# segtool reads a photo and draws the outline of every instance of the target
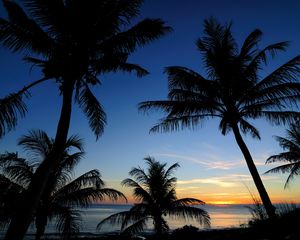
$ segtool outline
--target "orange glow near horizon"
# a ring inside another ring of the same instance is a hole
[[[220,205],[243,204],[253,204],[253,200],[251,194],[256,198],[254,199],[259,199],[259,196],[254,185],[250,182],[245,184],[241,184],[237,182],[228,182],[218,185],[214,183],[185,183],[177,184],[176,191],[178,198],[195,198],[203,201],[207,204]],[[271,181],[272,179],[268,181],[265,181],[265,185],[270,197],[273,204],[284,203],[300,203],[300,189],[296,187],[299,183],[297,185],[297,181],[288,189],[284,189],[283,186],[282,181]],[[132,204],[138,202],[134,198],[132,194],[132,189],[120,186],[119,181],[110,182],[109,186],[114,188],[124,193],[127,198],[128,204]],[[126,204],[126,201],[118,201],[114,203],[121,204]],[[111,201],[107,200],[101,203],[111,203]]]

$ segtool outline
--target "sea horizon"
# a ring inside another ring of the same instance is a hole
[[[181,219],[176,219],[169,217],[165,217],[168,223],[171,231],[182,227],[186,225],[191,225],[196,227],[202,230],[231,228],[240,227],[246,224],[251,220],[252,216],[250,212],[248,207],[254,206],[254,204],[207,204],[203,205],[199,205],[195,206],[205,210],[209,213],[211,220],[211,226],[210,228],[199,225],[197,222],[190,220],[186,221]],[[96,234],[103,234],[120,232],[120,225],[110,226],[112,225],[105,225],[99,230],[96,229],[97,224],[102,220],[107,217],[115,213],[129,210],[133,204],[131,203],[118,204],[100,203],[96,203],[85,209],[80,209],[82,212],[82,225],[80,231],[81,232]],[[46,229],[46,233],[58,233],[56,232],[54,220],[48,224]],[[145,232],[152,232],[152,225],[150,222],[148,226],[145,230]],[[35,228],[32,224],[28,232],[29,233],[34,233]],[[276,208],[279,204],[274,204]]]
[[[248,208],[255,205],[253,204],[206,204],[198,206],[208,212],[211,218],[211,226],[210,228],[199,225],[196,221],[187,221],[166,217],[166,219],[170,227],[170,231],[184,227],[185,225],[197,227],[200,230],[206,231],[218,229],[223,229],[245,227],[248,223],[252,216]],[[129,210],[133,203],[123,203],[119,204],[115,203],[96,203],[85,209],[79,209],[82,213],[82,223],[79,234],[83,236],[94,235],[103,235],[120,233],[120,226],[113,226],[105,225],[99,230],[95,229],[98,223],[105,218],[115,213]],[[47,235],[55,237],[58,233],[55,227],[55,219],[48,223],[45,233]],[[35,232],[35,227],[32,223],[28,230],[26,239],[33,239]],[[153,232],[153,227],[150,222],[147,228],[142,232],[149,233]],[[293,203],[278,203],[273,206],[277,206],[289,204],[295,204]],[[4,237],[6,230],[2,230],[0,234],[0,238]],[[294,205],[299,205],[298,203]]]

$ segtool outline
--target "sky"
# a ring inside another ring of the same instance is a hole
[[[173,32],[147,46],[138,49],[129,59],[132,63],[137,63],[149,70],[150,75],[139,79],[133,74],[118,73],[99,76],[103,84],[92,90],[105,109],[108,119],[104,133],[97,142],[89,127],[87,120],[78,107],[74,104],[70,134],[77,134],[84,139],[86,155],[78,166],[74,177],[92,169],[99,169],[108,187],[113,187],[124,192],[131,202],[134,201],[131,196],[131,190],[120,185],[121,180],[129,177],[128,173],[132,167],[146,167],[142,158],[150,156],[169,165],[178,162],[181,167],[174,173],[178,179],[176,191],[179,197],[196,197],[208,203],[223,204],[242,204],[252,202],[250,193],[257,195],[255,188],[245,162],[232,134],[224,136],[218,131],[218,120],[209,120],[194,130],[186,130],[177,132],[149,134],[149,129],[164,116],[160,113],[141,114],[137,109],[137,104],[142,101],[167,99],[167,76],[163,73],[164,67],[177,65],[187,67],[205,75],[200,54],[195,47],[195,41],[203,35],[203,19],[214,15],[222,24],[232,21],[232,32],[240,46],[249,33],[258,27],[264,33],[259,48],[263,48],[268,44],[287,40],[291,43],[286,53],[281,53],[260,73],[263,76],[300,53],[300,34],[299,30],[300,18],[299,12],[300,2],[291,0],[280,1],[256,0],[251,1],[229,0],[213,0],[209,1],[195,0],[163,0],[146,0],[141,10],[141,15],[135,21],[148,17],[162,19],[173,28]],[[42,129],[54,138],[61,101],[56,85],[50,82],[34,88],[31,93],[32,97],[26,101],[28,105],[28,112],[25,118],[20,120],[17,127],[0,140],[0,151],[17,151],[22,156],[26,157],[26,153],[16,145],[17,139],[32,129]],[[276,174],[267,175],[263,173],[276,165],[265,165],[265,159],[282,151],[275,140],[274,135],[285,136],[285,127],[272,126],[264,120],[253,121],[260,131],[262,141],[254,140],[248,135],[244,138],[251,152],[271,199],[274,203],[283,202],[300,202],[300,178],[296,179],[289,188],[284,190],[286,175]],[[0,47],[0,97],[17,90],[34,80],[41,78],[40,72],[22,61],[22,55],[14,54]],[[0,15],[5,16],[3,6],[0,5]]]

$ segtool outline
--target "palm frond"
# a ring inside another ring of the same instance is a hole
[[[63,23],[65,19],[66,15],[65,14],[65,9],[64,2],[60,0],[45,0],[41,1],[29,0],[24,0],[23,2],[26,8],[26,9],[29,13],[39,25],[46,29],[50,36],[51,35],[57,34],[58,35],[63,33],[64,29]]]
[[[163,36],[172,30],[172,28],[165,26],[163,21],[159,19],[144,19],[128,30],[117,34],[112,37],[106,41],[101,45],[101,49],[105,51],[114,52],[114,51],[121,52],[131,53],[139,46],[143,46]]]
[[[85,85],[81,87],[79,95],[77,99],[77,101],[80,107],[84,112],[89,120],[89,124],[97,139],[100,137],[104,130],[104,127],[106,123],[106,115],[101,105],[91,91],[87,85]]]
[[[13,164],[11,164],[8,166],[7,166],[2,170],[5,175],[16,183],[27,187],[31,181],[33,177],[34,172],[35,164],[31,165],[24,159],[14,159],[13,162]]]
[[[280,42],[278,43],[277,43],[269,45],[262,50],[261,51],[257,51],[256,55],[253,57],[245,70],[245,75],[255,79],[257,78],[257,71],[260,70],[261,66],[262,63],[267,64],[267,57],[269,53],[273,59],[274,58],[277,52],[280,51],[285,51],[287,46],[288,46],[288,42]]]
[[[199,223],[200,224],[205,226],[208,227],[210,226],[210,217],[208,213],[204,210],[196,207],[186,206],[178,206],[167,210],[167,214],[168,214],[173,217],[178,218],[178,217],[186,219],[192,219],[198,221]]]
[[[6,166],[8,166],[14,162],[16,160],[17,162],[19,158],[18,157],[18,153],[9,152],[5,152],[5,153],[0,154],[0,167],[3,168]]]
[[[204,91],[208,92],[212,92],[214,83],[213,82],[208,80],[202,76],[198,73],[188,68],[179,66],[170,66],[165,68],[165,72],[168,76],[168,81],[169,89],[175,89],[180,88],[178,89],[194,90],[200,92]]]
[[[279,67],[267,76],[257,84],[255,88],[257,89],[261,89],[266,87],[283,83],[297,82],[297,80],[300,74],[300,67],[299,69],[300,61],[300,55],[298,55]]]
[[[85,153],[85,152],[78,152],[71,154],[66,154],[68,155],[63,157],[62,163],[60,167],[68,171],[72,171],[72,170],[79,162],[84,157]]]
[[[133,189],[133,193],[134,197],[138,200],[141,200],[149,202],[151,201],[151,197],[148,191],[146,190],[135,181],[132,179],[126,178],[128,179],[123,180],[121,184],[128,187],[135,188]]]
[[[57,220],[56,227],[57,230],[62,233],[63,240],[64,239],[69,239],[70,235],[76,233],[78,233],[80,229],[82,221],[81,215],[81,211],[72,209],[67,207],[61,207],[58,209],[56,209]]]
[[[28,134],[27,135],[23,135],[18,141],[18,145],[23,147],[23,149],[30,153],[33,158],[38,158],[42,160],[49,154],[52,148],[53,144],[53,139],[49,138],[47,134],[47,133],[42,130],[30,130]]]
[[[53,46],[53,41],[36,23],[30,19],[18,4],[12,1],[3,1],[4,5],[9,17],[9,21],[8,21],[0,17],[0,42],[6,47],[10,49],[14,52],[17,52],[25,50],[31,51],[40,54],[49,55],[50,52]]]
[[[144,230],[147,225],[147,221],[149,220],[149,217],[145,217],[141,219],[140,219],[129,226],[127,228],[123,229],[122,233],[125,234],[133,235],[138,233]]]
[[[56,194],[58,197],[60,194],[64,195],[81,189],[85,187],[94,186],[95,186],[98,188],[100,188],[104,186],[104,182],[102,181],[100,172],[96,169],[95,169],[87,172],[78,177],[71,182],[66,185],[60,189],[59,190]]]
[[[18,116],[23,117],[24,117],[27,112],[27,108],[22,98],[22,95],[16,94],[10,94],[4,98],[0,99],[0,138],[4,136],[6,132],[8,132],[13,129],[14,129],[17,124],[17,122]]]
[[[176,163],[172,165],[167,169],[167,170],[164,175],[164,177],[167,179],[168,178],[173,174],[174,170],[175,170],[181,166],[177,163]],[[173,180],[172,181],[172,182],[177,180],[175,179]]]
[[[253,138],[256,138],[260,140],[260,135],[258,129],[256,128],[251,124],[243,119],[241,119],[239,123],[240,123],[240,127],[243,133],[245,134],[250,133]]]
[[[147,70],[140,66],[136,64],[129,63],[127,62],[128,56],[129,55],[121,52],[111,54],[111,53],[100,57],[102,58],[92,61],[92,63],[93,67],[97,74],[101,74],[111,72],[123,71],[124,72],[130,72],[128,73],[135,72],[139,78],[146,75],[150,73]]]
[[[295,119],[299,117],[300,115],[300,113],[295,111],[261,111],[260,114],[260,116],[265,117],[265,119],[269,121],[271,124],[280,125],[290,124],[294,123]]]
[[[182,198],[180,199],[175,200],[177,201],[172,202],[172,206],[182,206],[197,205],[202,205],[206,203],[198,199],[192,198]]]
[[[84,151],[84,146],[83,148],[84,142],[83,144],[83,139],[82,139],[77,135],[74,135],[70,136],[67,140],[65,145],[65,149],[68,150],[70,148],[75,148],[80,151]]]
[[[198,125],[202,123],[207,119],[211,117],[217,116],[219,115],[211,114],[201,114],[203,115],[198,114],[200,115],[195,115],[193,116],[189,115],[177,117],[173,117],[161,119],[161,122],[153,126],[150,130],[151,133],[160,132],[169,132],[176,131],[184,129],[190,129],[194,130]]]
[[[101,229],[103,225],[107,224],[112,225],[121,225],[123,223],[124,219],[133,214],[132,212],[128,211],[124,211],[122,212],[118,212],[120,213],[113,214],[99,222],[97,225],[97,230],[99,230]]]
[[[141,183],[142,184],[146,184],[149,180],[148,176],[143,169],[139,168],[133,168],[129,173],[129,175],[135,178],[137,182]],[[125,185],[127,185],[126,183]]]
[[[98,200],[102,201],[103,200],[106,198],[110,199],[108,200],[116,201],[122,199],[126,201],[127,203],[127,199],[125,195],[121,192],[111,188],[100,188],[102,189],[98,189]]]
[[[284,189],[285,188],[287,188],[294,177],[300,174],[300,163],[298,162],[296,163],[290,163],[279,166],[271,169],[266,172],[265,173],[265,174],[274,173],[279,173],[277,172],[285,173],[289,173],[289,175],[285,183]]]
[[[299,150],[297,151],[290,151],[279,153],[280,154],[270,156],[266,161],[267,164],[277,162],[295,162],[300,161],[300,152]]]
[[[98,189],[93,187],[86,187],[76,190],[71,191],[73,192],[63,192],[65,193],[60,192],[52,197],[54,202],[55,202],[61,205],[72,207],[76,206],[79,207],[86,208],[93,203],[99,201],[103,200],[106,195],[107,191],[102,191],[102,189]],[[109,192],[111,197],[112,196],[117,197],[117,193],[115,193]]]
[[[245,40],[241,48],[240,52],[239,57],[245,61],[247,61],[251,60],[253,55],[256,53],[256,49],[252,49],[257,45],[261,38],[262,34],[261,30],[257,29],[256,29],[250,33]]]

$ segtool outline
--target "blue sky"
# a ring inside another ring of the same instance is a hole
[[[263,76],[289,59],[300,53],[299,11],[300,2],[291,0],[285,1],[210,1],[184,0],[172,1],[146,0],[141,10],[141,16],[136,21],[146,17],[161,18],[175,31],[150,45],[139,49],[130,58],[131,62],[137,63],[149,70],[151,74],[140,79],[133,75],[121,73],[100,76],[102,85],[92,89],[102,104],[108,116],[108,122],[103,135],[97,142],[89,128],[85,117],[75,104],[73,113],[70,134],[77,134],[85,140],[86,157],[78,166],[77,174],[96,168],[100,170],[106,183],[127,192],[127,190],[119,187],[119,182],[128,176],[128,172],[132,167],[143,166],[143,157],[150,155],[161,161],[170,163],[179,162],[182,167],[175,173],[179,180],[178,193],[182,196],[198,197],[204,201],[217,202],[222,200],[229,202],[233,199],[249,199],[249,194],[245,185],[255,192],[245,163],[232,135],[222,136],[218,129],[218,120],[210,120],[194,131],[187,130],[174,133],[149,134],[149,130],[163,115],[155,113],[145,115],[137,112],[137,105],[140,101],[165,99],[167,94],[167,79],[163,72],[164,67],[175,65],[188,67],[205,75],[202,65],[200,53],[196,49],[195,40],[203,35],[203,19],[214,15],[221,23],[232,21],[232,31],[238,43],[242,43],[246,36],[257,27],[264,32],[260,47],[280,41],[290,41],[290,46],[286,53],[280,53],[266,68],[261,74]],[[54,136],[60,108],[60,98],[55,83],[47,83],[35,88],[32,92],[32,97],[27,101],[29,110],[26,118],[20,120],[16,129],[1,139],[1,151],[17,151],[22,155],[23,151],[16,146],[16,139],[31,129],[44,129],[50,136]],[[20,55],[12,54],[1,47],[0,52],[0,71],[1,75],[0,86],[1,91],[0,96],[4,96],[41,77],[39,72],[23,62]],[[270,168],[263,165],[266,158],[281,151],[273,135],[284,135],[284,127],[271,126],[263,120],[254,121],[261,133],[262,141],[253,140],[249,136],[245,138],[261,173]],[[288,190],[283,191],[284,176],[278,175],[262,176],[273,200],[278,201],[300,201],[299,180],[295,181]],[[4,15],[4,8],[0,5],[0,15]]]

